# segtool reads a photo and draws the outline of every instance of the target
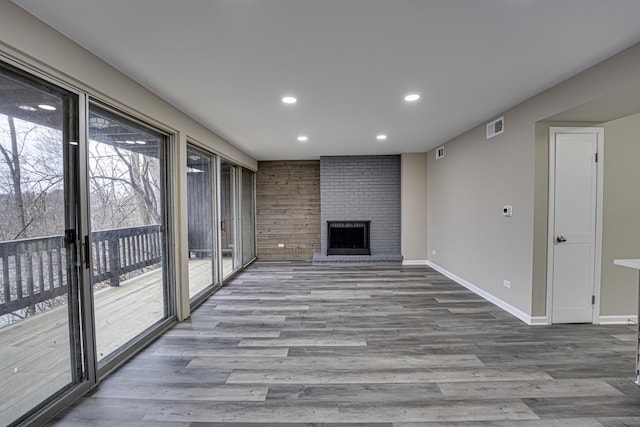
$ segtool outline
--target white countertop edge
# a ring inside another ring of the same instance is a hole
[[[614,264],[617,265],[634,269],[640,270],[640,259],[614,259]]]

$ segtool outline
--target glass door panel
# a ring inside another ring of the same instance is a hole
[[[95,317],[96,355],[100,367],[126,349],[128,345],[144,336],[144,332],[168,316],[166,280],[164,189],[165,151],[166,137],[155,131],[125,118],[92,105],[89,114],[89,189],[91,236],[92,278]]]
[[[216,254],[217,250],[214,208],[214,179],[215,175],[214,164],[214,157],[190,146],[187,149],[187,156],[188,244],[189,295],[191,299],[211,287],[218,282],[216,271]]]
[[[0,397],[0,425],[6,425],[23,418],[60,393],[83,379],[78,308],[78,277],[76,267],[76,193],[78,149],[77,96],[0,64],[0,278]]]
[[[221,238],[223,278],[226,278],[238,268],[236,248],[237,202],[236,167],[227,161],[221,160],[220,173],[220,186]]]
[[[254,181],[254,174],[252,171],[242,168],[242,182],[241,202],[242,212],[242,227],[241,231],[242,237],[242,262],[244,266],[255,257],[255,204]]]

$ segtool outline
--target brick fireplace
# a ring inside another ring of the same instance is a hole
[[[400,235],[400,187],[401,165],[399,155],[386,155],[384,156],[328,156],[320,158],[321,222],[321,250],[313,255],[314,263],[333,262],[402,262]],[[351,228],[351,232],[335,242],[338,248],[331,248],[330,224],[342,224],[342,228]],[[354,238],[354,242],[347,243],[343,238]],[[366,243],[364,238],[365,228],[361,223],[366,223]]]

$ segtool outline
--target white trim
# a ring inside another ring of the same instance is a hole
[[[530,322],[528,322],[529,325],[534,326],[543,326],[550,325],[550,319],[545,316],[531,316],[530,318]]]
[[[437,271],[464,287],[470,290],[486,300],[492,303],[529,325],[546,325],[547,321],[546,317],[533,317],[525,313],[519,309],[513,306],[485,291],[473,284],[463,279],[430,261],[427,261],[427,265]]]
[[[428,265],[429,260],[403,260],[402,263],[402,265],[407,266],[423,266]]]
[[[554,256],[553,249],[554,225],[555,201],[555,173],[552,172],[555,170],[555,159],[554,128],[550,126],[548,141],[549,152],[548,163],[548,201],[547,224],[547,251],[546,274],[546,297],[545,312],[549,320],[550,325],[552,321],[552,306],[553,260]]]
[[[604,128],[596,128],[598,130],[597,150],[598,162],[596,166],[597,175],[596,192],[596,219],[595,242],[594,288],[595,301],[593,309],[593,318],[594,323],[600,323],[600,307],[601,289],[602,267],[602,247],[603,225],[603,213],[604,173],[604,160],[605,156],[604,149]]]
[[[554,241],[555,183],[555,133],[595,133],[597,137],[597,149],[598,161],[596,165],[596,199],[594,255],[593,288],[593,294],[595,298],[595,303],[592,309],[592,324],[603,323],[599,320],[601,285],[602,251],[603,186],[604,144],[604,128],[600,127],[549,127],[549,156],[548,219],[547,262],[546,315],[550,324],[552,323],[553,303],[553,273]]]
[[[599,324],[604,325],[633,325],[637,324],[638,316],[634,314],[630,315],[617,315],[599,316]]]

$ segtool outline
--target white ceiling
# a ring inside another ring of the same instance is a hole
[[[427,151],[561,81],[640,41],[640,0],[166,0],[14,0],[19,5],[68,36],[258,160],[315,158],[324,155],[384,154]],[[412,105],[402,100],[408,92],[419,92],[423,98]],[[297,105],[284,105],[279,99],[293,93],[298,99]],[[310,139],[302,144],[295,138],[304,133]],[[377,133],[387,133],[387,141],[376,140]]]

